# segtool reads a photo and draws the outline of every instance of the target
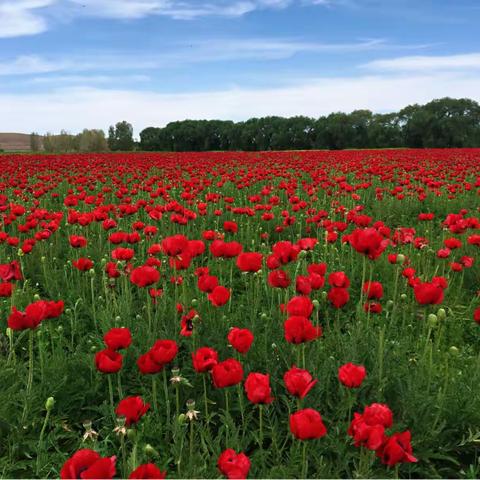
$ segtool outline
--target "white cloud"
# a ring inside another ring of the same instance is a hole
[[[124,118],[133,124],[137,133],[147,126],[161,126],[170,121],[184,119],[214,118],[240,120],[255,116],[275,115],[290,116],[302,114],[315,117],[335,111],[350,111],[360,108],[367,108],[377,111],[390,111],[399,109],[410,103],[424,103],[434,98],[446,96],[457,97],[467,97],[480,101],[480,77],[463,73],[437,73],[429,74],[402,75],[320,78],[314,81],[306,81],[283,88],[257,89],[234,88],[211,92],[166,94],[125,90],[111,90],[95,88],[73,88],[38,94],[0,94],[0,131],[38,132],[57,131],[64,128],[76,133],[85,127],[106,129],[109,125]]]
[[[48,24],[41,10],[54,4],[56,0],[0,0],[0,38],[4,38],[38,34],[47,30]]]
[[[63,69],[66,66],[60,62],[52,62],[41,57],[33,55],[27,55],[25,56],[19,56],[13,59],[7,60],[0,62],[0,76],[19,75],[40,74],[58,71]]]
[[[281,9],[297,3],[304,5],[330,5],[331,0],[319,2],[314,0],[189,0],[63,0],[78,8],[78,14],[111,18],[140,18],[152,15],[160,15],[167,16],[177,19],[188,20],[203,16],[225,16],[236,17],[244,15],[258,9]]]
[[[469,54],[465,54],[445,56],[407,56],[390,59],[376,60],[363,65],[364,68],[380,71],[419,71],[442,70],[457,70],[480,69],[480,53],[473,53]]]
[[[333,3],[342,4],[343,0],[0,0],[0,38],[13,37],[38,34],[46,31],[55,20],[75,19],[83,16],[125,20],[130,19],[138,19],[150,16],[165,16],[179,20],[191,20],[199,17],[210,16],[239,17],[259,9],[280,9],[297,4],[302,6],[309,5],[329,6]]]
[[[0,61],[0,76],[14,76],[37,74],[44,74],[63,71],[73,72],[130,70],[139,71],[160,69],[166,67],[170,68],[190,64],[236,60],[271,60],[286,59],[303,52],[316,53],[326,53],[353,52],[379,49],[389,45],[380,39],[362,41],[355,43],[321,43],[284,39],[230,39],[212,39],[191,44],[179,44],[171,46],[166,52],[153,55],[140,54],[136,55],[118,53],[110,54],[97,52],[94,56],[82,55],[70,55],[66,57],[44,57],[36,55],[28,55],[11,58],[5,58]]]

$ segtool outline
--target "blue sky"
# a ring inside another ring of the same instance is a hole
[[[147,125],[161,126],[173,120],[188,118],[216,118],[240,120],[255,116],[304,114],[316,117],[334,111],[351,111],[361,107],[381,112],[395,110],[415,101],[421,103],[443,96],[480,98],[480,36],[477,31],[480,20],[480,1],[474,0],[0,0],[0,131],[56,132],[63,128],[75,133],[85,127],[106,129],[111,123],[125,119],[133,124],[137,133]]]

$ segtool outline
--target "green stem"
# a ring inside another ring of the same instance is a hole
[[[118,388],[119,399],[122,399],[123,397],[123,393],[121,381],[120,373],[117,373],[117,390]]]
[[[46,428],[50,415],[50,410],[47,410],[47,411],[43,424],[40,434],[39,439],[37,456],[36,467],[36,474],[40,479],[40,460],[41,454],[43,451],[43,439]]]
[[[168,437],[168,435],[171,418],[170,402],[169,400],[168,383],[167,378],[166,371],[167,370],[163,369],[163,385],[165,398],[166,410],[166,433]]]
[[[120,436],[121,440],[122,464],[122,466],[123,478],[127,478],[127,459],[126,454],[125,437],[122,433]]]
[[[263,447],[263,405],[261,404],[259,404],[259,446],[261,450]]]
[[[158,406],[157,387],[157,380],[155,375],[153,375],[152,378],[152,396],[153,406],[155,413],[158,413]]]
[[[209,420],[208,417],[208,404],[207,391],[206,376],[204,375],[202,376],[203,380],[204,398],[204,403],[205,417],[207,424]]]
[[[22,422],[24,422],[27,416],[28,412],[28,407],[31,395],[31,392],[33,384],[34,353],[33,348],[34,334],[34,330],[30,328],[29,333],[28,349],[29,351],[29,364],[27,382],[25,403],[22,418]]]
[[[111,376],[107,374],[108,383],[109,391],[109,395],[111,408],[113,417],[115,417],[114,397],[113,394],[113,386]]]
[[[194,436],[194,422],[192,418],[190,421],[190,441],[189,445],[190,451],[189,455],[190,459],[190,462],[193,466],[193,456]]]
[[[229,439],[229,416],[230,418],[229,409],[229,393],[227,387],[225,390],[225,409],[227,420],[225,427],[226,427],[226,446],[228,449]]]
[[[305,479],[306,477],[307,479],[307,460],[306,453],[307,445],[307,441],[304,441],[303,443],[302,458],[302,474],[301,478]]]

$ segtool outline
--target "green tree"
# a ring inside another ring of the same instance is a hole
[[[108,136],[108,147],[113,151],[130,151],[134,149],[135,143],[133,139],[133,128],[131,124],[125,121],[116,123],[115,127],[111,126],[109,127]]]
[[[41,138],[39,134],[33,131],[30,135],[30,147],[31,151],[36,152],[37,152],[41,149],[42,145]]]

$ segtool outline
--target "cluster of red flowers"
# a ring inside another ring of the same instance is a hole
[[[0,264],[0,297],[9,297],[12,295],[14,283],[13,285],[12,281],[22,280],[23,276],[18,261],[13,261],[7,264]]]
[[[408,430],[403,432],[395,433],[390,436],[385,435],[386,429],[391,428],[393,424],[393,414],[386,404],[373,403],[365,408],[362,414],[354,413],[354,418],[349,426],[348,433],[354,440],[355,446],[362,446],[370,450],[374,450],[383,463],[389,466],[393,466],[399,463],[407,463],[418,462],[412,453],[412,448],[410,443],[411,435]]]
[[[48,319],[57,318],[62,314],[64,307],[64,303],[62,300],[56,301],[52,301],[38,300],[28,305],[25,309],[25,311],[19,311],[14,305],[7,321],[8,327],[14,330],[34,329],[39,326],[42,321]]]

